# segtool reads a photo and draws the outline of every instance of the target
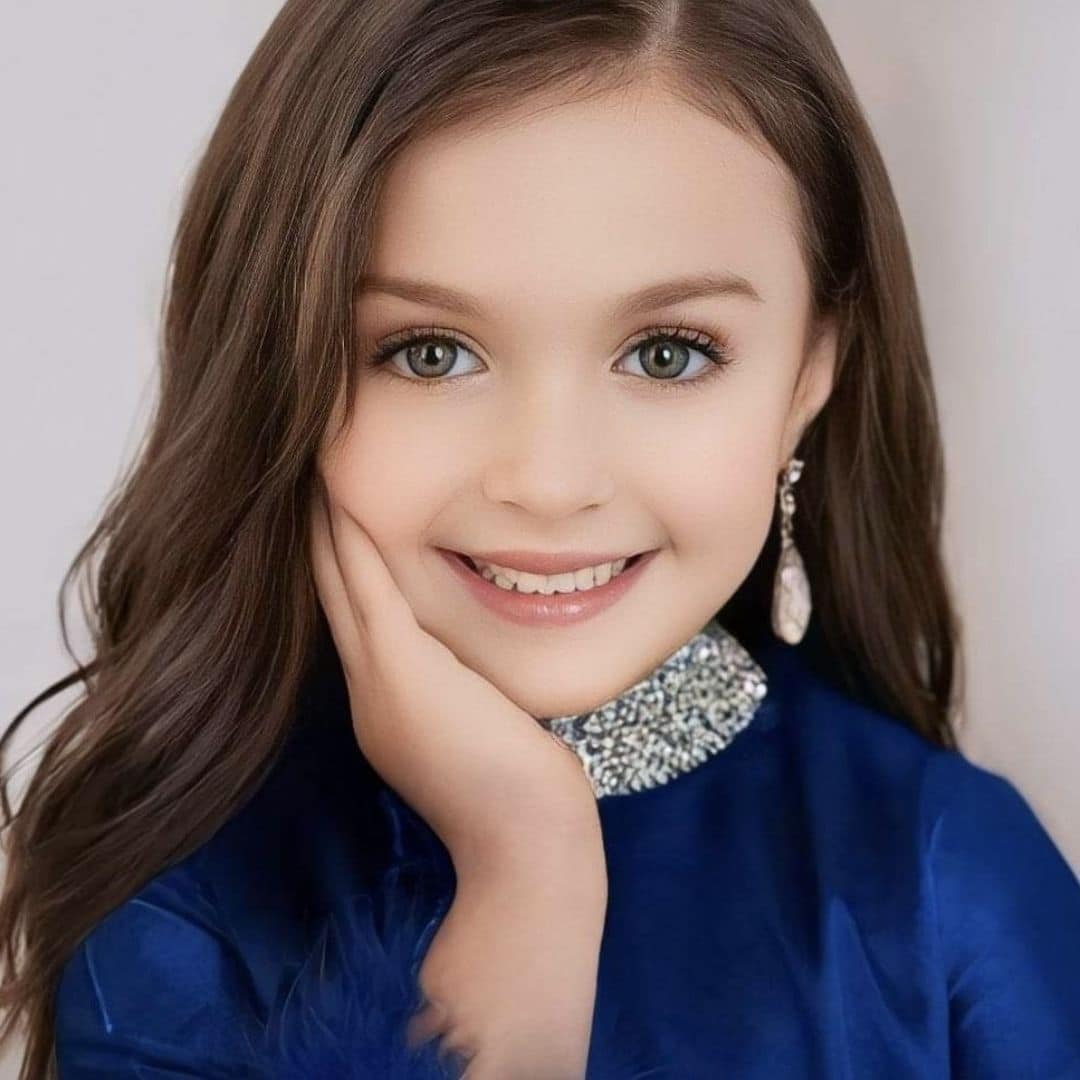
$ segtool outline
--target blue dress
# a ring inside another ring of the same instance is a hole
[[[658,788],[599,799],[609,882],[587,1080],[796,1080],[800,1078],[1037,1080],[1080,1078],[1080,883],[1026,802],[1008,781],[930,743],[896,720],[856,702],[814,672],[798,648],[774,641],[753,651],[770,685],[749,726],[722,752]],[[447,852],[432,830],[369,766],[355,743],[341,680],[326,668],[304,689],[291,738],[265,783],[204,846],[159,875],[97,925],[66,964],[56,995],[56,1046],[60,1080],[211,1078],[432,1078],[453,1075],[436,1057],[436,1043],[407,1051],[403,1027],[421,999],[415,981],[422,957],[453,897],[454,873]]]

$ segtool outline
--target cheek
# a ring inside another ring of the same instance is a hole
[[[741,580],[753,565],[767,537],[772,518],[776,489],[775,463],[781,422],[771,409],[717,408],[703,423],[683,424],[669,441],[663,469],[653,466],[650,486],[657,518],[664,523],[677,552],[689,559],[701,560],[701,572],[713,567],[726,582],[734,578]]]
[[[389,564],[398,554],[415,551],[432,517],[454,484],[454,442],[428,425],[417,425],[418,410],[396,410],[392,401],[385,399],[374,405],[357,404],[348,433],[324,459],[322,469],[332,499],[347,509],[367,530]]]
[[[756,561],[767,536],[773,513],[773,498],[770,469],[752,471],[729,468],[717,474],[709,491],[701,495],[697,513],[689,509],[685,517],[689,550],[706,558],[710,564],[720,568],[725,580],[733,576],[741,581]]]

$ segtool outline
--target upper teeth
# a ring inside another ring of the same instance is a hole
[[[501,588],[527,593],[539,592],[548,595],[556,592],[565,593],[581,590],[587,590],[606,583],[623,570],[628,559],[624,557],[615,561],[554,575],[535,574],[474,560],[481,575]]]

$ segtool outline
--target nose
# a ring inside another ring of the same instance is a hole
[[[599,402],[594,402],[574,378],[529,379],[502,412],[497,430],[492,433],[483,476],[483,492],[490,501],[515,505],[535,518],[559,518],[610,501],[616,488],[611,468],[617,449],[610,445]]]

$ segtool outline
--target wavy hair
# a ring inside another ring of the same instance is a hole
[[[808,653],[852,694],[896,716],[937,745],[952,746],[957,627],[940,548],[943,466],[935,402],[914,277],[902,221],[879,151],[829,36],[806,0],[287,0],[238,78],[187,188],[172,248],[162,317],[158,392],[148,433],[65,576],[60,592],[62,633],[76,669],[31,700],[0,737],[0,756],[28,713],[76,683],[81,694],[52,730],[15,814],[8,797],[8,771],[0,782],[9,863],[0,904],[2,1043],[23,1019],[28,1042],[19,1080],[55,1076],[53,998],[63,964],[94,925],[154,876],[205,842],[260,785],[283,745],[324,624],[306,558],[307,517],[316,448],[341,387],[352,401],[356,339],[352,285],[365,270],[380,187],[397,150],[425,133],[451,125],[486,124],[541,93],[577,98],[653,80],[760,145],[791,170],[801,202],[801,237],[816,313],[835,313],[842,331],[833,394],[804,435],[796,535],[816,597]],[[769,581],[779,547],[776,519],[759,561],[719,617],[749,644],[768,631]],[[62,601],[78,579],[87,585],[92,657],[83,665],[69,643]]]

